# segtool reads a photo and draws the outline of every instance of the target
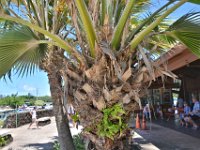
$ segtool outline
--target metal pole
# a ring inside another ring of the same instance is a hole
[[[38,100],[38,88],[36,88],[36,100]]]
[[[186,100],[186,94],[185,91],[186,93],[185,89],[186,91],[185,82],[185,78],[183,76],[183,88],[184,100]]]
[[[16,129],[17,127],[17,103],[16,105]]]

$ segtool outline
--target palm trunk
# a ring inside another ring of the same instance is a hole
[[[48,73],[48,78],[50,87],[51,95],[53,102],[53,109],[56,122],[57,129],[58,133],[58,138],[60,145],[60,149],[63,150],[75,150],[75,149],[69,126],[69,122],[67,118],[67,115],[65,114],[63,109],[64,109],[62,101],[63,96],[62,87],[62,76],[60,72],[60,69],[64,66],[62,65],[63,61],[63,51],[59,49],[59,51],[56,47],[52,47],[52,49],[49,54],[48,57],[47,61],[43,62],[40,67]]]
[[[61,76],[54,72],[52,72],[48,74],[49,82],[50,86],[51,94],[53,101],[53,108],[56,121],[57,128],[59,140],[60,145],[60,149],[63,150],[75,150],[73,143],[73,140],[70,131],[67,117],[64,113],[63,111],[62,98],[61,80]]]
[[[139,97],[143,94],[144,90],[141,90],[148,76],[146,72],[147,68],[141,68],[141,70],[133,76],[131,75],[134,71],[131,67],[127,65],[122,74],[121,72],[120,63],[114,60],[110,60],[109,57],[102,56],[99,61],[90,68],[84,71],[84,73],[77,73],[75,76],[76,70],[73,73],[67,70],[68,74],[68,94],[73,100],[73,105],[80,116],[80,120],[81,124],[84,128],[83,135],[93,142],[96,150],[123,150],[128,149],[127,142],[129,135],[130,137],[129,131],[130,131],[127,125],[131,112],[138,108],[140,103]],[[121,108],[125,113],[122,114],[119,110]],[[85,78],[81,78],[81,74],[85,74]],[[113,115],[118,111],[116,117]],[[116,109],[117,104],[121,105]],[[107,109],[105,114],[103,109]],[[112,115],[108,113],[112,111]],[[115,118],[120,118],[120,121]]]

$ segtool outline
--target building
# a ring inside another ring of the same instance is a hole
[[[183,98],[185,100],[189,102],[191,101],[192,96],[198,97],[196,98],[200,100],[200,59],[186,48],[185,46],[181,45],[177,45],[169,51],[163,55],[160,59],[156,61],[156,64],[160,66],[160,67],[164,67],[166,68],[177,76],[175,80],[169,77],[165,77],[164,81],[164,83],[162,79],[158,74],[157,77],[157,81],[153,82],[149,89],[149,92],[147,96],[147,99],[151,100],[155,105],[156,102],[160,102],[162,104],[169,104],[171,105],[176,102],[176,101],[179,96]]]

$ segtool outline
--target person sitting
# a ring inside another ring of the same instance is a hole
[[[181,126],[187,125],[185,126],[188,127],[188,122],[184,120],[184,118],[189,116],[189,114],[191,111],[190,107],[187,102],[184,102],[184,112],[182,113],[180,113],[180,120]]]
[[[192,100],[194,104],[193,109],[189,114],[189,116],[184,118],[185,121],[190,123],[193,127],[193,129],[197,129],[198,127],[199,126],[195,123],[195,119],[196,120],[200,118],[200,104],[198,100],[194,97],[193,96]]]
[[[156,113],[160,115],[159,116],[162,120],[163,118],[163,114],[162,107],[158,101],[156,108]]]
[[[143,115],[144,115],[146,119],[150,119],[150,111],[149,104],[146,104],[143,109]]]
[[[165,112],[166,118],[167,116],[167,121],[169,121],[171,117],[174,117],[174,112],[175,114],[174,107],[173,105],[171,108],[170,106],[167,110],[167,112]]]

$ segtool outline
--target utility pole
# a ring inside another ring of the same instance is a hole
[[[38,100],[38,88],[36,88],[36,100]]]
[[[17,107],[17,101],[15,101],[16,96],[17,98],[18,93],[17,91],[17,93],[13,95],[15,104],[16,113],[16,129],[18,125],[17,122],[18,119],[17,118],[18,117],[17,114],[17,109],[18,105]]]

